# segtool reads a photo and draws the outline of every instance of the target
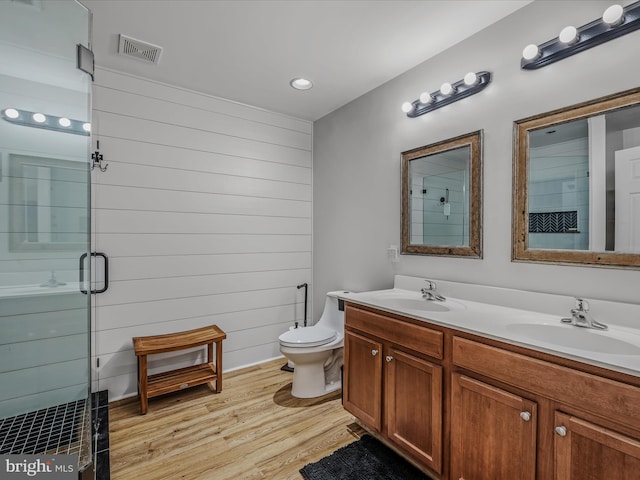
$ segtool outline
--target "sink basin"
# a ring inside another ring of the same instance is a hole
[[[524,339],[537,340],[550,344],[579,350],[618,355],[640,355],[640,341],[638,345],[613,337],[611,333],[569,325],[537,324],[527,323],[523,324],[514,324],[506,327],[508,331]]]
[[[463,305],[455,301],[447,300],[443,302],[437,301],[432,301],[420,298],[399,298],[393,299],[386,299],[384,303],[388,304],[393,308],[400,310],[427,311],[434,311],[441,312],[464,309]]]
[[[372,302],[381,306],[408,313],[417,312],[445,312],[453,310],[463,310],[466,308],[462,303],[448,299],[444,301],[433,301],[423,298],[421,294],[410,292],[386,291],[382,292],[376,292],[367,297]]]

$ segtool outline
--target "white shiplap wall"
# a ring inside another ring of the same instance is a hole
[[[95,297],[93,353],[101,362],[94,372],[94,389],[108,389],[111,400],[136,394],[136,362],[131,339],[135,336],[163,334],[217,323],[227,334],[223,350],[223,366],[225,371],[280,356],[277,339],[296,320],[303,320],[303,293],[295,285],[311,281],[312,211],[312,123],[191,91],[99,68],[94,82],[94,148],[97,140],[108,167],[106,172],[93,171],[93,214],[94,250],[106,253],[110,259],[110,285],[108,291]],[[203,349],[150,357],[150,373],[202,361]]]

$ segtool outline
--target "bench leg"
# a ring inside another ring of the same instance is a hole
[[[148,386],[147,379],[147,355],[142,355],[138,357],[138,377],[139,375],[138,384],[139,388],[140,408],[141,414],[146,414],[148,409],[148,403],[147,390]]]
[[[216,393],[220,393],[222,389],[222,340],[216,342]]]

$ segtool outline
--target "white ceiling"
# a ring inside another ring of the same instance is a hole
[[[93,13],[93,47],[97,65],[252,105],[304,119],[316,120],[528,4],[531,0],[208,0],[81,0]],[[116,54],[119,33],[163,47],[159,64],[155,65]],[[314,81],[314,89],[297,92],[289,86],[289,80],[300,75]]]

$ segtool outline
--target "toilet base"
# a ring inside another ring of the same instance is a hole
[[[295,379],[292,385],[292,396],[298,398],[314,398],[323,396],[341,389],[343,384],[339,381],[328,384],[314,385],[310,389],[308,385],[301,385],[299,381],[296,384]],[[295,375],[295,369],[294,371],[294,377]]]
[[[327,375],[327,365],[333,365],[336,355],[341,354],[341,348],[338,353],[336,350],[330,350],[297,356],[293,359],[295,366],[293,375],[292,390],[292,396],[299,398],[312,398],[319,397],[340,389],[342,387],[340,377],[336,379],[334,375]],[[327,378],[330,382],[326,383]]]

